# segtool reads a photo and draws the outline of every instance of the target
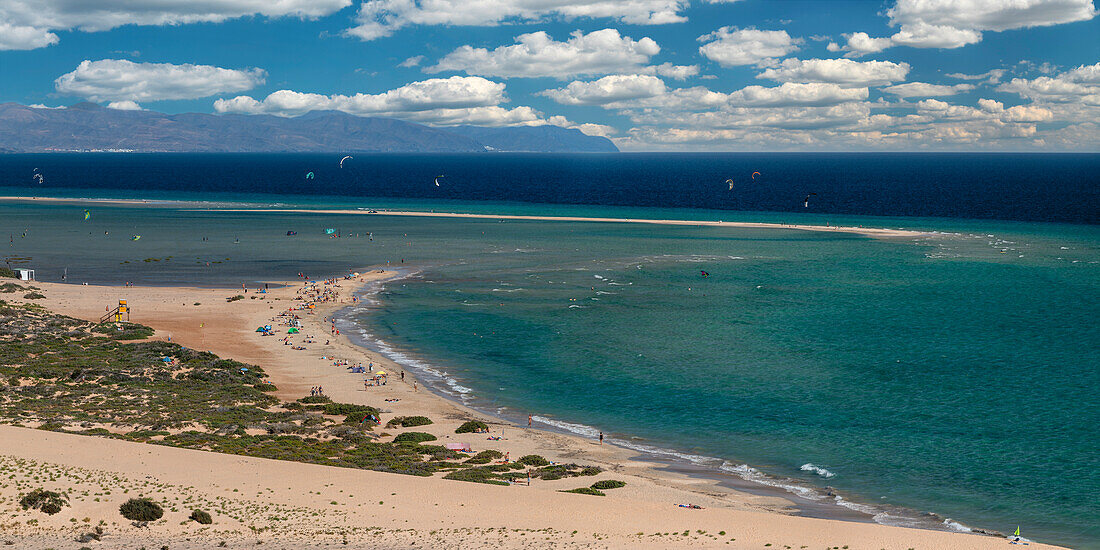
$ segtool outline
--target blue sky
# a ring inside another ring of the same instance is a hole
[[[560,125],[610,137],[624,150],[817,150],[1100,151],[1100,23],[1093,0],[889,0],[885,1],[711,0],[219,0],[142,3],[128,1],[0,0],[0,100],[52,108],[86,100],[119,109],[296,116],[314,109],[336,109],[363,116],[387,116],[434,125]]]

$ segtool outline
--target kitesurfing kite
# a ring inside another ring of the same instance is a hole
[[[814,193],[811,193],[807,194],[804,200],[804,207],[808,209],[808,204],[810,196],[815,196],[818,194]]]
[[[297,235],[297,232],[295,231],[287,231],[286,234],[288,236],[292,236]]]
[[[84,211],[84,219],[85,221],[89,219],[90,219],[90,211],[86,209]]]
[[[330,235],[334,234],[336,230],[333,228],[327,228],[323,231],[326,235]]]
[[[44,182],[44,176],[40,173],[35,173],[32,178],[39,184],[45,183]]]
[[[440,187],[439,179],[444,177],[444,175],[438,175],[434,180],[435,186]]]
[[[311,180],[315,178],[314,172],[311,171],[306,174],[305,179]]]
[[[762,174],[759,172],[753,172],[751,177],[754,181],[756,176]]]
[[[141,235],[132,235],[131,238],[132,241],[136,241],[140,239],[141,239]]]
[[[342,158],[339,163],[339,167],[342,168],[343,168],[344,162],[349,159],[352,159],[353,157],[349,155]]]
[[[731,179],[727,179],[726,182],[728,184],[730,192],[731,191],[732,191],[734,187],[735,182]]]

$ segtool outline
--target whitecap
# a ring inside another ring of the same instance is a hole
[[[824,468],[816,466],[811,463],[806,463],[800,467],[800,470],[814,473],[822,477],[827,478],[832,478],[836,474]]]

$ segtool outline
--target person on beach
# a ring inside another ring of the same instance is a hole
[[[604,437],[604,436],[601,430],[599,433],[599,444],[602,445]]]
[[[528,416],[528,428],[532,427],[532,416],[530,413]]]

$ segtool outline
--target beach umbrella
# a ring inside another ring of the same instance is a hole
[[[377,370],[379,371],[375,371],[376,374],[382,376],[386,375],[386,372],[382,370]]]
[[[291,328],[287,330],[288,334],[294,334],[299,333],[299,330],[296,328]]]
[[[254,331],[257,332],[263,332],[266,330],[265,327],[259,327]]]

